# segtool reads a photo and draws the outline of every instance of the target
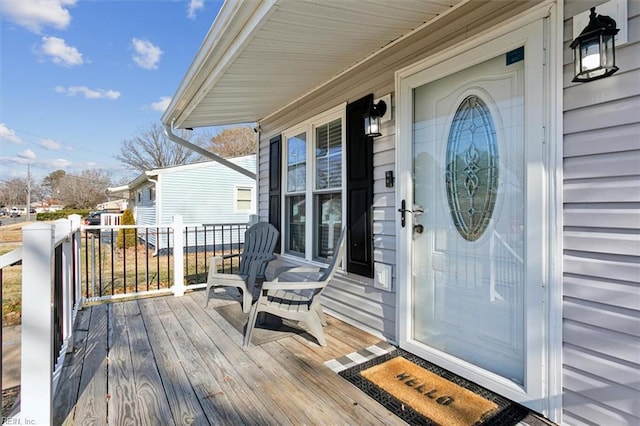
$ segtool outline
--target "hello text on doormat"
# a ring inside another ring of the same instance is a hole
[[[382,389],[427,418],[440,425],[473,425],[479,423],[498,409],[497,404],[415,364],[399,356],[364,370],[359,373],[375,385]]]

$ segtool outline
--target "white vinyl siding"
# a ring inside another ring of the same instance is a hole
[[[616,48],[618,72],[608,78],[587,83],[572,83],[573,71],[570,44],[572,40],[572,16],[598,5],[599,1],[592,4],[577,0],[565,1],[564,43],[564,180],[563,341],[563,422],[573,425],[621,425],[640,424],[640,279],[640,113],[640,2],[628,1],[628,43]]]
[[[206,162],[199,166],[190,166],[163,170],[159,176],[157,191],[162,195],[158,197],[161,203],[158,222],[162,224],[170,224],[174,215],[182,215],[184,223],[188,224],[203,223],[207,224],[244,223],[248,222],[251,212],[237,213],[236,208],[236,188],[240,186],[248,188],[255,188],[255,181],[216,162]],[[248,156],[230,160],[250,171],[255,170],[255,156]]]

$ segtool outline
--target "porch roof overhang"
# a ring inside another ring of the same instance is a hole
[[[338,1],[320,2],[309,0],[262,0],[249,2],[226,1],[212,25],[191,65],[162,117],[162,122],[175,128],[190,128],[251,122],[258,122],[282,109],[407,35],[421,28],[439,15],[471,0],[399,0],[391,2],[383,0]]]

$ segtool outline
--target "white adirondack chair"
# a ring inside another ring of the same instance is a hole
[[[245,332],[243,348],[246,350],[249,345],[259,312],[265,312],[286,319],[302,322],[306,324],[311,335],[315,337],[321,346],[327,346],[323,328],[326,324],[320,302],[321,293],[333,277],[344,254],[346,245],[345,228],[343,228],[330,264],[326,267],[284,267],[277,270],[273,281],[264,282],[257,302],[253,304]],[[294,282],[286,281],[278,281],[283,272],[292,273],[311,274],[315,273],[315,278]]]
[[[260,222],[251,226],[245,233],[243,251],[240,255],[239,271],[235,274],[227,273],[219,273],[218,270],[224,260],[230,257],[239,255],[216,256],[210,259],[205,296],[205,308],[208,304],[210,288],[222,286],[235,287],[242,291],[242,304],[243,312],[248,313],[251,307],[253,290],[256,280],[264,278],[265,271],[269,262],[276,258],[273,253],[278,239],[279,233],[273,225],[265,222]]]

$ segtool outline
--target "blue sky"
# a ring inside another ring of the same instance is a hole
[[[185,74],[223,2],[217,0],[0,0],[0,182],[16,177],[26,177],[28,163],[36,183],[57,168],[72,173],[88,169],[100,169],[111,173],[116,180],[135,177],[136,173],[126,169],[114,158],[122,142],[149,128],[152,122],[159,123],[163,112]]]

